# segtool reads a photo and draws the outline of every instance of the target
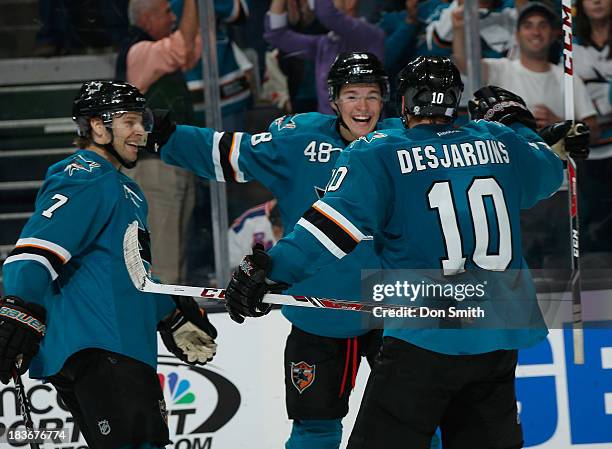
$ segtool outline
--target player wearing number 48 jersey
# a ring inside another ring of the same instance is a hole
[[[409,270],[406,275],[419,279],[419,269],[428,269],[426,277],[446,283],[488,280],[489,290],[481,301],[484,307],[495,293],[516,312],[530,311],[529,326],[508,329],[469,327],[470,323],[447,320],[421,321],[428,327],[415,328],[401,320],[386,320],[383,346],[379,360],[370,377],[362,405],[349,442],[349,449],[396,448],[426,449],[438,424],[441,429],[444,449],[521,448],[523,436],[517,418],[514,378],[518,350],[542,340],[547,332],[538,309],[534,310],[535,291],[521,252],[519,211],[554,193],[562,181],[562,161],[534,131],[534,120],[521,99],[508,92],[492,87],[479,91],[471,109],[478,119],[458,129],[452,126],[463,87],[458,70],[448,58],[420,57],[409,63],[400,75],[398,104],[407,129],[381,130],[356,141],[344,151],[337,162],[336,173],[328,185],[326,194],[301,217],[291,234],[279,241],[267,255],[247,256],[228,285],[226,297],[231,307],[255,306],[272,282],[297,283],[357,249],[365,235],[373,235],[382,247],[380,255],[383,268]],[[555,128],[553,141],[568,132],[568,125]]]
[[[290,232],[303,213],[322,193],[342,150],[351,142],[374,130],[402,126],[399,118],[379,122],[383,103],[389,92],[387,76],[379,60],[368,52],[341,53],[332,66],[328,75],[329,99],[336,116],[310,113],[281,117],[270,125],[268,132],[252,135],[240,132],[218,132],[212,129],[173,125],[166,119],[157,116],[158,139],[161,144],[161,159],[190,170],[200,176],[222,182],[243,182],[257,180],[269,189],[277,200],[285,233]],[[282,312],[293,325],[285,350],[285,386],[288,417],[294,421],[291,436],[285,445],[289,449],[338,449],[341,439],[341,419],[348,412],[348,400],[362,355],[372,360],[381,343],[380,329],[374,330],[368,316],[357,312],[318,310],[284,306]],[[372,242],[367,241],[351,255],[313,278],[293,285],[292,294],[360,300],[360,277],[362,268],[379,268],[379,263]],[[230,309],[231,317],[241,322],[244,316],[261,316],[270,309],[262,307],[257,309]]]

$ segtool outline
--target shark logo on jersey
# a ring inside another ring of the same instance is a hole
[[[95,168],[99,168],[101,165],[94,161],[86,160],[83,156],[79,155],[72,159],[71,163],[66,166],[64,170],[65,172],[67,171],[69,176],[72,176],[75,171],[85,171],[91,173]]]
[[[123,184],[125,196],[126,198],[131,200],[136,207],[140,208],[140,203],[142,203],[143,199],[138,196],[134,191],[127,186]]]
[[[372,132],[374,133],[369,134],[366,136],[361,137],[357,140],[350,144],[353,146],[355,142],[362,141],[363,141],[369,144],[370,143],[376,139],[388,137],[386,136],[388,135],[377,131]]]
[[[272,123],[276,124],[279,131],[286,128],[289,129],[295,129],[297,125],[296,124],[294,120],[299,114],[294,114],[296,115],[287,115],[280,117]],[[286,120],[284,119],[288,119],[287,123],[282,123]]]

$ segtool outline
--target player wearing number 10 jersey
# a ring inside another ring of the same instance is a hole
[[[351,252],[366,235],[372,235],[382,247],[380,255],[383,268],[410,270],[410,276],[419,268],[438,273],[437,282],[454,283],[454,279],[489,280],[483,304],[494,302],[498,291],[510,308],[520,313],[524,306],[537,315],[528,317],[537,325],[512,328],[485,328],[444,320],[417,329],[397,321],[386,323],[380,363],[373,369],[348,448],[425,449],[438,424],[441,428],[443,448],[522,448],[522,433],[517,418],[514,378],[518,349],[535,344],[548,333],[535,302],[535,289],[521,252],[520,211],[555,193],[562,180],[562,162],[546,143],[524,123],[533,125],[533,118],[521,101],[500,101],[483,116],[509,125],[479,119],[457,129],[452,124],[463,88],[457,68],[448,58],[420,57],[409,63],[400,75],[398,103],[407,129],[381,130],[351,144],[337,161],[335,173],[323,198],[312,205],[289,234],[270,250],[271,270],[254,255],[247,257],[241,266],[250,264],[252,270],[236,270],[226,292],[230,305],[258,301],[257,292],[250,296],[243,279],[262,269],[270,280],[293,284]]]

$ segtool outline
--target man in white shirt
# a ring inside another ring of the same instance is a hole
[[[520,50],[519,59],[511,60],[507,58],[491,59],[486,58],[482,60],[482,80],[484,84],[496,85],[513,92],[522,97],[535,117],[538,129],[563,119],[564,113],[563,69],[548,62],[550,48],[556,37],[557,16],[547,5],[537,2],[530,2],[520,12],[517,23],[516,39]],[[595,141],[599,135],[596,119],[596,112],[580,77],[574,77],[574,98],[576,119],[585,122],[591,130],[591,142]],[[464,25],[461,9],[453,13],[453,25],[454,29],[453,50],[455,62],[462,73],[466,73],[466,62],[464,46]]]

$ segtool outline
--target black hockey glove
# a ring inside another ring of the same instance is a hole
[[[40,344],[46,330],[45,322],[46,318],[46,310],[40,305],[33,303],[26,303],[21,299],[15,296],[7,296],[0,299],[0,381],[5,385],[11,380],[13,371],[17,368],[17,373],[21,375],[27,371],[33,357],[38,353]]]
[[[268,314],[272,305],[262,303],[263,296],[268,292],[279,293],[288,288],[289,284],[277,283],[265,279],[271,268],[271,260],[261,244],[256,244],[253,249],[253,254],[245,256],[238,267],[233,273],[225,295],[227,311],[232,319],[239,324],[244,322],[244,317],[259,317]]]
[[[586,124],[581,122],[575,122],[572,126],[572,121],[567,120],[555,123],[546,127],[542,128],[539,132],[540,137],[545,141],[562,160],[566,160],[568,154],[573,159],[583,159],[587,158],[589,154],[590,130]]]
[[[172,296],[177,306],[177,311],[170,317],[161,321],[158,325],[158,330],[167,349],[182,361],[192,365],[204,365],[213,359],[217,346],[214,340],[217,336],[217,330],[210,322],[204,309],[199,306],[193,298]]]
[[[176,122],[171,118],[171,114],[170,110],[158,109],[153,110],[154,120],[154,124],[152,132],[148,134],[145,150],[150,153],[159,155],[162,146],[165,145],[176,128]]]
[[[482,119],[489,121],[493,121],[508,125],[517,122],[521,123],[535,131],[536,125],[535,119],[532,114],[528,109],[523,99],[519,96],[502,88],[495,86],[485,86],[478,90],[474,94],[474,98],[468,102],[468,108],[471,120]]]

